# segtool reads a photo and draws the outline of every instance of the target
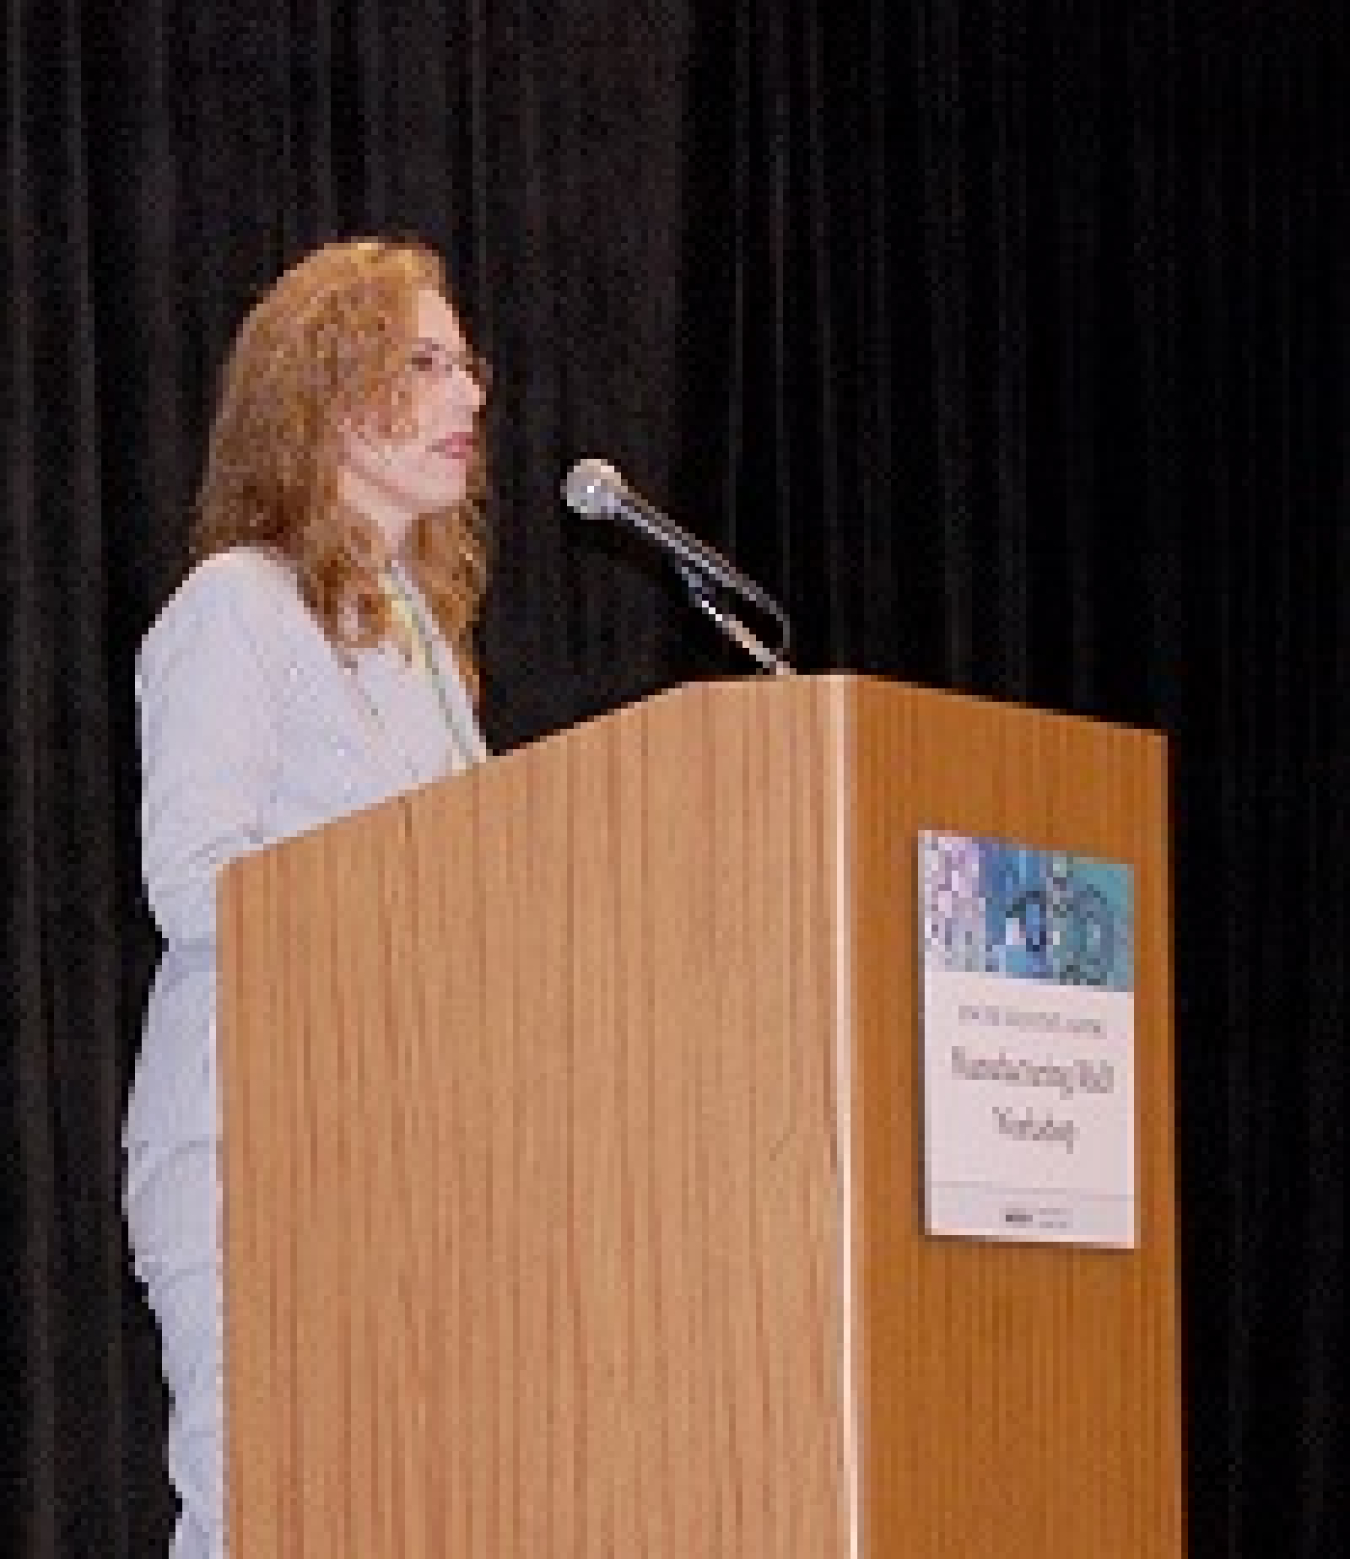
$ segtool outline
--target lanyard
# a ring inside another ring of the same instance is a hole
[[[393,613],[431,681],[446,725],[465,759],[470,761],[478,755],[479,745],[477,741],[466,740],[462,724],[462,716],[442,674],[440,662],[425,618],[397,569],[390,567],[383,576]]]

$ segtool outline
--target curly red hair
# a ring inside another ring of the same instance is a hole
[[[389,602],[380,583],[380,544],[374,527],[338,499],[339,431],[344,422],[372,417],[388,436],[411,431],[406,366],[415,331],[417,294],[427,287],[447,297],[443,265],[435,253],[416,242],[364,239],[328,243],[291,267],[254,306],[239,328],[224,369],[191,541],[196,558],[243,544],[264,546],[288,558],[296,570],[302,594],[334,643],[351,648],[376,643],[393,633]],[[465,499],[445,510],[419,517],[411,529],[404,555],[476,698],[479,684],[475,632],[487,578],[485,446],[481,426]]]

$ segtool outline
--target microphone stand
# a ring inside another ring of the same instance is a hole
[[[783,634],[779,651],[768,648],[734,613],[718,602],[712,583],[708,577],[694,567],[681,563],[676,566],[693,604],[713,621],[722,633],[750,655],[762,670],[777,674],[790,674],[793,669],[783,653],[788,643],[789,625],[786,615],[773,603],[768,603],[766,608],[776,619]]]

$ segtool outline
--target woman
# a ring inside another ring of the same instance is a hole
[[[222,1316],[215,1041],[215,889],[218,870],[239,855],[480,760],[486,753],[475,715],[474,629],[486,577],[482,525],[484,371],[468,347],[435,256],[413,244],[359,241],[326,245],[287,272],[244,320],[226,367],[198,508],[194,568],[147,633],[136,667],[142,770],[142,855],[147,894],[165,944],[150,999],[126,1120],[126,1211],[134,1261],[159,1325],[164,1373],[170,1390],[169,1465],[181,1509],[172,1552],[181,1558],[224,1554]]]

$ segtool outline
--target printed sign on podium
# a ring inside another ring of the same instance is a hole
[[[1001,841],[926,830],[920,834],[926,1227],[934,1235],[1131,1248],[1136,1242],[1134,1092],[1133,896],[1130,870],[1125,865]]]

